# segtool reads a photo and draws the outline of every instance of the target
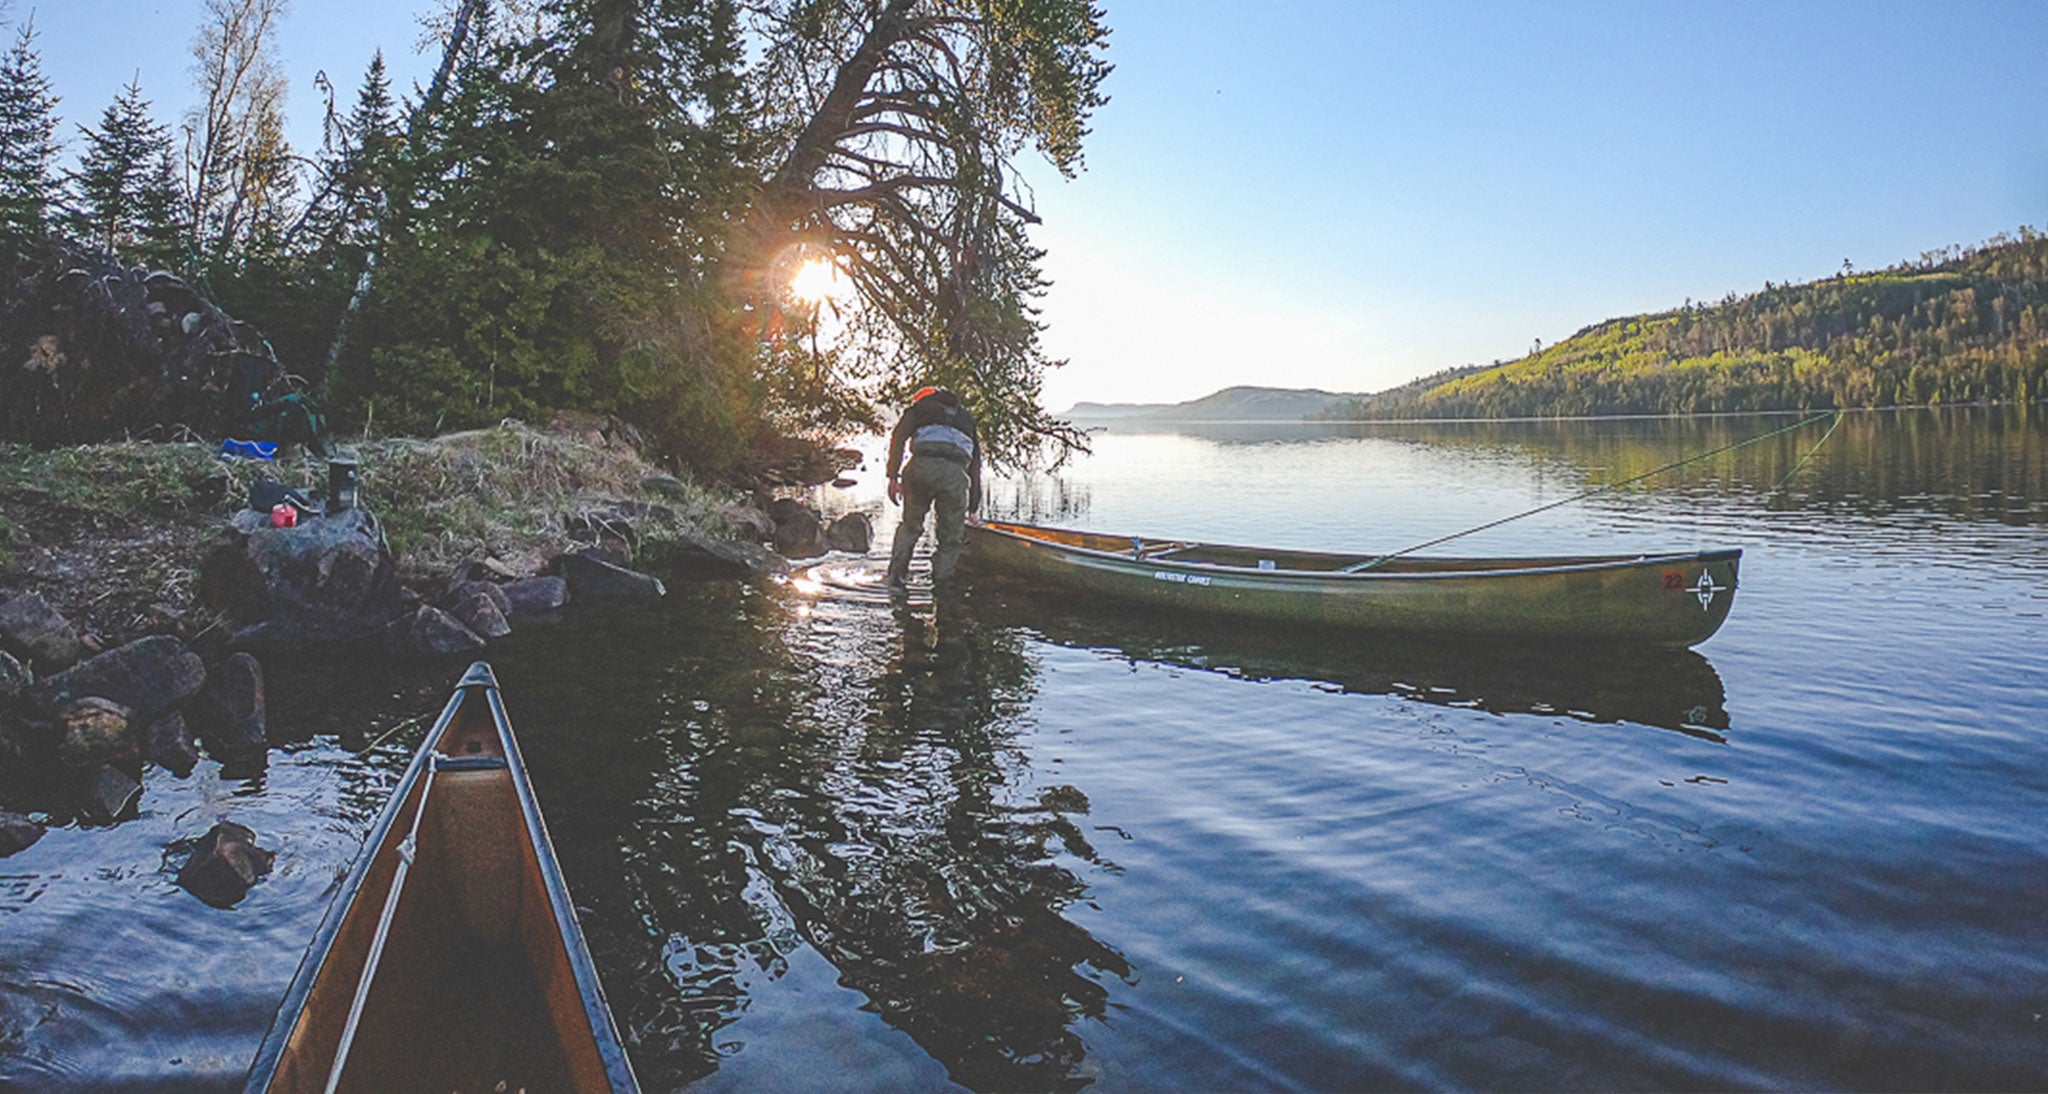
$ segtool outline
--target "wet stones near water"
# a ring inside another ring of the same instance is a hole
[[[487,642],[510,635],[512,628],[507,617],[511,606],[509,596],[495,584],[484,581],[470,581],[453,587],[444,598],[441,606],[475,635]]]
[[[160,717],[143,729],[138,736],[144,758],[181,778],[188,777],[197,765],[200,755],[198,744],[182,713],[173,711]]]
[[[485,640],[448,612],[431,606],[420,606],[413,615],[393,622],[386,631],[386,651],[395,657],[414,656],[444,657],[472,653],[485,647]]]
[[[864,555],[872,545],[872,523],[864,513],[848,513],[832,521],[825,529],[825,541],[834,550]]]
[[[764,509],[749,503],[737,503],[720,510],[720,516],[735,535],[755,543],[768,542],[775,534],[776,522]]]
[[[565,579],[555,576],[538,576],[509,581],[497,587],[506,599],[506,607],[503,613],[508,623],[515,626],[533,622],[547,622],[558,618],[567,603],[568,587]]]
[[[26,849],[40,840],[46,832],[45,826],[22,814],[0,811],[0,858],[5,858]]]
[[[276,853],[257,847],[255,833],[245,826],[229,822],[220,822],[202,836],[178,874],[177,883],[207,904],[219,908],[228,908],[239,902],[256,883],[270,872]]]
[[[125,767],[110,764],[97,767],[86,777],[81,794],[83,812],[87,819],[100,823],[111,824],[130,817],[140,798],[142,787],[140,780]]]
[[[237,653],[225,659],[210,672],[201,700],[193,706],[199,732],[209,752],[217,758],[243,764],[267,753],[266,726],[267,704],[262,667],[249,653]]]
[[[200,691],[207,677],[203,663],[182,641],[170,636],[150,636],[101,654],[33,684],[27,691],[30,701],[52,711],[74,698],[91,696],[109,700],[126,708],[134,720],[145,721],[181,705]]]
[[[127,708],[104,698],[89,696],[69,701],[55,712],[59,735],[57,750],[60,761],[71,768],[89,769],[113,761],[136,758],[138,751],[129,732],[130,716]]]
[[[788,566],[782,557],[757,544],[699,534],[684,534],[664,546],[663,559],[669,571],[683,577],[722,579],[745,579],[787,572]]]
[[[66,669],[78,662],[85,652],[76,628],[50,606],[38,592],[27,592],[0,603],[0,649],[33,665],[40,674],[46,675]]]
[[[580,551],[559,555],[551,565],[566,582],[571,601],[578,604],[609,602],[653,601],[665,595],[666,589],[657,578],[614,564],[593,551]]]
[[[768,515],[776,522],[772,541],[775,549],[786,558],[808,558],[823,555],[829,549],[826,543],[822,521],[818,513],[792,497],[775,500],[768,508]]]

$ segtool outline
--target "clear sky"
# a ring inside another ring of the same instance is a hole
[[[1047,379],[1047,401],[1177,401],[1237,382],[1374,391],[1452,365],[1512,358],[1602,319],[1832,274],[1847,260],[1866,269],[2028,225],[2048,227],[2048,0],[1937,2],[1448,2],[1106,0],[1115,71],[1078,180],[1032,170],[1053,290],[1046,304],[1049,348],[1072,363]],[[200,0],[11,0],[12,19],[33,13],[66,121],[90,123],[134,74],[168,121],[189,102],[189,52]],[[320,107],[312,74],[329,71],[345,104],[380,44],[403,87],[431,65],[413,51],[425,0],[297,0],[280,37],[292,86],[291,127],[302,148],[317,142]]]

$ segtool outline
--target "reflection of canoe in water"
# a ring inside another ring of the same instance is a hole
[[[1671,730],[1722,743],[1730,724],[1724,683],[1710,662],[1697,650],[1662,647],[1625,647],[1413,637],[1391,642],[1334,642],[1320,629],[1166,613],[1096,609],[1074,598],[1050,598],[997,585],[978,590],[977,621],[1002,629],[1022,629],[1047,642],[1143,662],[1170,665],[1254,681],[1291,680],[1312,682],[1358,694],[1393,696],[1424,703],[1471,708],[1498,714],[1536,714],[1597,723],[1626,722]]]
[[[1043,580],[1091,595],[1239,618],[1441,636],[1691,646],[1713,635],[1729,612],[1736,584],[1740,550],[1618,556],[1466,559],[1353,555],[1218,545],[1108,535],[1003,522],[982,522],[968,528],[977,564]]]
[[[250,1071],[247,1089],[280,1091],[343,1090],[637,1090],[637,1086],[608,1011],[489,667],[479,662],[467,672],[382,813],[305,956]]]

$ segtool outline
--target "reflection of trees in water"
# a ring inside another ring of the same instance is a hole
[[[612,1004],[646,1085],[664,1089],[717,1068],[716,1033],[743,1013],[751,986],[782,976],[799,947],[814,946],[881,1015],[910,1034],[959,1081],[978,1088],[1069,1088],[1085,1050],[1071,1024],[1106,1008],[1104,977],[1128,977],[1124,959],[1062,915],[1087,887],[1062,861],[1100,862],[1075,820],[1089,805],[1078,789],[1034,786],[1013,733],[1033,701],[1035,671],[1019,634],[948,617],[935,628],[864,605],[822,604],[805,620],[777,596],[685,589],[698,602],[642,633],[586,643],[587,672],[611,683],[526,701],[561,704],[555,714],[513,715],[519,728],[580,709],[587,725],[593,688],[627,709],[639,728],[611,727],[616,739],[549,742],[558,778],[580,783],[576,809],[558,810],[546,786],[540,789],[570,872]]]

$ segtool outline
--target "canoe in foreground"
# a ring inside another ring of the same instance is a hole
[[[307,952],[250,1070],[247,1090],[306,1091],[341,1090],[632,1091],[638,1088],[606,1005],[489,667],[479,661],[464,676],[382,813]]]
[[[1465,638],[1540,639],[1593,643],[1642,643],[1672,647],[1694,646],[1714,634],[1729,612],[1737,582],[1739,549],[1647,555],[1528,558],[1393,558],[1374,564],[1376,556],[1241,547],[1110,535],[1007,522],[977,522],[968,528],[975,564],[1053,583],[1078,592],[1182,610],[1276,622]]]

